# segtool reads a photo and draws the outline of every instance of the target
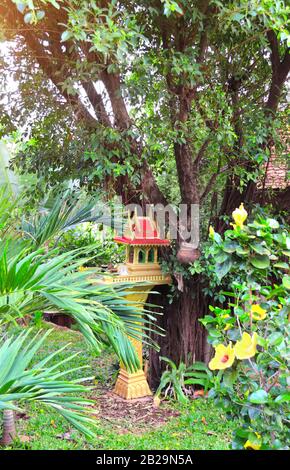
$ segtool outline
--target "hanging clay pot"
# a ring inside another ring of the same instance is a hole
[[[177,258],[180,263],[184,264],[188,264],[193,262],[199,258],[200,256],[200,251],[196,248],[195,248],[193,244],[185,242],[181,242],[180,247],[177,254]]]

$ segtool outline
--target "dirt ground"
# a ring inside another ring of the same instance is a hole
[[[123,432],[127,432],[132,427],[136,428],[136,424],[140,428],[140,432],[144,431],[145,429],[158,427],[162,425],[172,418],[179,416],[180,412],[169,408],[164,402],[160,407],[155,405],[152,397],[147,397],[140,399],[126,400],[116,395],[111,391],[104,390],[97,398],[97,403],[99,407],[100,413],[98,417],[107,421],[114,425],[114,427],[119,428]]]

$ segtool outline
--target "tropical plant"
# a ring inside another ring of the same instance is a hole
[[[79,192],[74,193],[67,191],[58,195],[54,199],[52,196],[52,202],[48,197],[47,205],[27,218],[23,217],[20,229],[24,237],[29,238],[33,246],[37,248],[53,241],[57,241],[60,236],[65,232],[81,224],[88,222],[94,222],[100,224],[111,222],[108,215],[104,213],[104,205],[101,206],[96,198]]]
[[[196,362],[189,366],[182,362],[177,367],[175,363],[169,359],[164,357],[159,358],[167,363],[167,369],[162,374],[159,386],[156,392],[155,396],[158,397],[163,393],[165,397],[170,396],[181,403],[188,403],[188,397],[191,393],[191,388],[193,385],[197,385],[203,388],[205,392],[208,390],[211,385],[211,381],[212,373],[204,363],[200,362]]]
[[[19,189],[19,182],[17,176],[10,170],[9,166],[10,158],[10,154],[8,149],[4,142],[1,139],[0,144],[0,185],[7,187],[11,195],[16,195]]]
[[[8,224],[11,218],[12,212],[15,208],[15,202],[10,191],[9,191],[5,185],[1,185],[3,186],[0,186],[0,232],[1,234],[4,229],[8,231]]]
[[[137,369],[139,364],[135,351],[127,336],[138,338],[145,335],[136,328],[136,321],[146,329],[152,324],[152,320],[142,315],[142,311],[130,304],[126,298],[126,285],[120,284],[117,287],[96,282],[92,282],[88,271],[79,271],[79,267],[85,263],[88,258],[78,258],[79,250],[58,255],[56,250],[44,254],[42,249],[28,253],[24,250],[14,256],[9,256],[10,241],[7,239],[6,245],[0,256],[0,323],[12,322],[15,317],[33,314],[37,310],[48,310],[57,307],[60,311],[71,315],[77,323],[79,329],[94,348],[99,351],[106,337],[113,346],[116,352],[128,369]],[[86,250],[82,249],[83,255]]]
[[[7,339],[0,338],[0,408],[3,412],[3,434],[0,443],[5,446],[11,443],[16,434],[14,416],[14,412],[20,410],[19,406],[25,402],[37,401],[55,410],[88,438],[94,437],[95,433],[90,428],[96,427],[96,421],[87,414],[93,415],[93,410],[87,406],[92,405],[92,401],[82,398],[81,394],[87,393],[91,388],[84,386],[80,382],[89,381],[93,377],[85,377],[71,381],[64,379],[71,373],[85,368],[86,366],[75,368],[68,368],[64,371],[60,371],[61,366],[73,361],[76,354],[71,355],[56,364],[53,363],[53,359],[68,346],[46,356],[42,361],[31,364],[33,359],[52,330],[40,336],[40,332],[32,336],[30,330],[25,330],[17,336],[12,336]]]
[[[210,393],[216,404],[224,410],[230,417],[235,416],[239,425],[234,434],[232,445],[233,449],[286,449],[289,444],[289,384],[290,380],[289,367],[289,321],[290,305],[289,292],[290,288],[289,275],[290,238],[287,228],[282,226],[274,219],[260,216],[246,225],[247,213],[242,204],[233,214],[233,229],[226,231],[223,238],[211,228],[210,233],[212,244],[210,261],[213,274],[229,288],[223,292],[226,306],[216,306],[210,308],[212,314],[201,320],[208,330],[208,339],[215,349],[215,354],[208,367],[219,372],[214,378],[214,386]]]

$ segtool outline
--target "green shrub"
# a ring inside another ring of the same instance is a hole
[[[211,245],[208,261],[215,281],[228,286],[227,291],[222,292],[226,305],[211,307],[211,314],[201,320],[209,332],[208,339],[215,349],[215,355],[209,364],[209,368],[218,371],[214,378],[214,386],[210,393],[217,403],[229,416],[235,416],[239,422],[239,427],[235,430],[232,446],[235,449],[249,448],[254,449],[285,449],[289,440],[289,387],[290,379],[288,366],[289,356],[289,323],[290,303],[289,299],[290,285],[289,269],[290,239],[287,229],[279,225],[276,220],[259,216],[252,222],[245,225],[247,214],[242,205],[233,214],[234,221],[232,230],[227,230],[222,238],[210,228]]]
[[[162,357],[160,359],[168,363],[167,370],[162,375],[159,386],[156,392],[156,397],[159,397],[162,391],[165,397],[170,396],[181,403],[187,403],[191,390],[192,386],[197,385],[203,387],[206,392],[212,384],[212,374],[204,363],[200,362],[196,362],[189,366],[182,362],[178,366],[168,358]]]
[[[106,231],[106,238],[102,240],[103,232],[97,226],[91,223],[84,223],[64,233],[58,243],[58,247],[62,253],[79,248],[88,247],[94,245],[94,254],[86,266],[98,267],[102,265],[116,264],[124,261],[125,254],[124,247],[116,244],[113,239],[113,232],[108,229]]]

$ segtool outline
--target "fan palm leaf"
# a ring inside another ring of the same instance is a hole
[[[68,192],[63,195],[57,196],[54,200],[52,206],[37,212],[34,216],[27,220],[23,217],[21,228],[24,235],[30,239],[35,248],[42,246],[48,242],[60,236],[63,232],[73,228],[81,223],[90,222],[109,224],[111,220],[104,210],[104,205],[100,206],[95,198],[87,196],[85,202],[79,195],[74,195]]]
[[[65,363],[73,360],[76,354],[70,356],[56,364],[50,365],[55,356],[67,347],[48,355],[45,359],[31,365],[32,360],[52,330],[47,331],[44,335],[35,334],[29,341],[31,330],[26,330],[16,337],[11,337],[5,340],[0,340],[0,410],[17,410],[23,401],[39,401],[55,410],[74,426],[88,437],[94,437],[95,433],[88,427],[96,427],[96,421],[87,415],[93,411],[87,407],[93,403],[80,395],[91,390],[80,382],[92,380],[91,376],[75,380],[64,380],[65,377],[74,372],[86,367],[86,366],[60,371],[61,366]]]

